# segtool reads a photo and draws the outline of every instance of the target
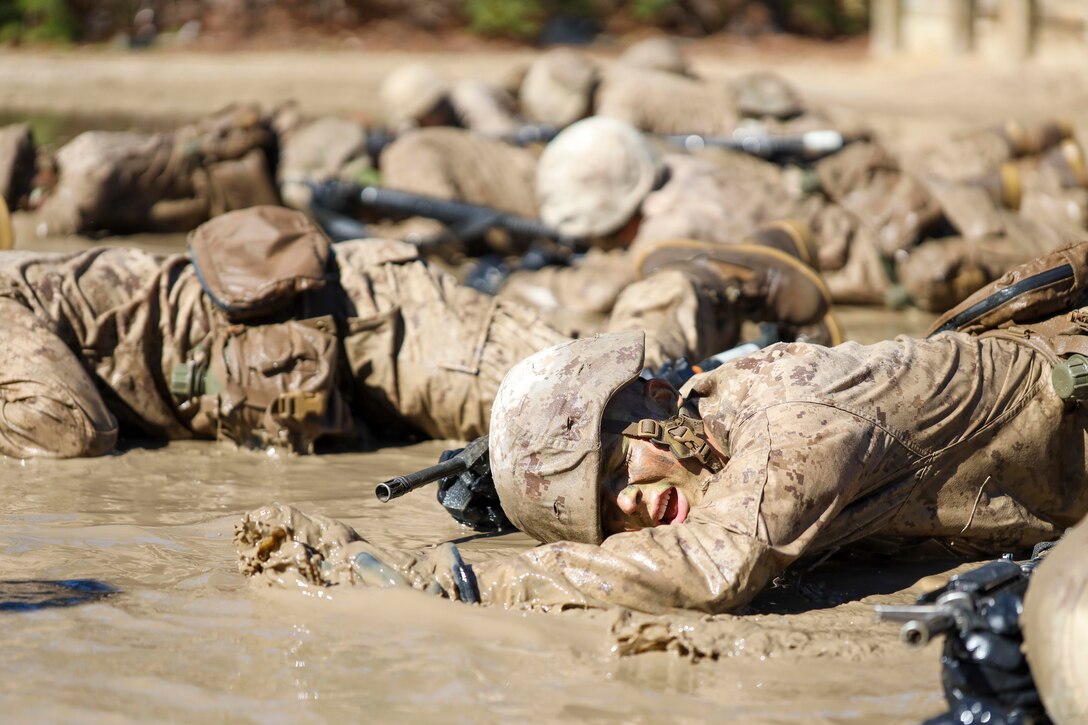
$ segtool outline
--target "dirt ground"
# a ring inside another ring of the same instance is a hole
[[[531,546],[523,535],[471,538],[441,512],[425,490],[383,507],[370,495],[376,481],[432,463],[443,444],[429,443],[368,453],[292,459],[230,450],[211,444],[186,443],[132,450],[96,461],[0,461],[0,642],[6,654],[0,667],[5,714],[21,721],[323,722],[337,720],[447,722],[540,721],[645,722],[722,720],[753,723],[916,722],[941,710],[937,646],[912,651],[899,645],[895,626],[874,623],[873,603],[905,602],[944,579],[950,564],[834,563],[813,569],[767,592],[742,616],[656,620],[657,639],[633,636],[647,620],[622,613],[524,614],[469,608],[398,591],[328,591],[318,598],[250,588],[236,572],[231,530],[241,512],[274,500],[343,519],[380,544],[418,547],[458,539],[474,560]],[[410,55],[341,50],[205,54],[165,53],[131,54],[89,50],[74,52],[0,53],[0,104],[4,117],[37,116],[123,117],[162,123],[198,115],[239,99],[274,103],[296,98],[313,113],[371,114],[380,77]],[[939,63],[920,59],[870,63],[855,49],[823,49],[808,44],[758,56],[751,48],[709,43],[693,47],[696,69],[714,78],[769,65],[797,83],[809,97],[845,120],[870,124],[896,147],[928,142],[957,129],[1013,117],[1032,119],[1064,114],[1088,124],[1088,78],[1076,64],[1008,67]],[[456,77],[502,78],[532,55],[521,50],[413,55]],[[855,309],[840,310],[849,335],[864,342],[926,329],[929,314]],[[60,580],[85,580],[83,605],[11,612]],[[20,248],[73,249],[91,244],[83,239],[42,240],[23,234]],[[166,251],[183,248],[182,237],[107,239]]]

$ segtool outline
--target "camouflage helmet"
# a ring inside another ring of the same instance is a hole
[[[648,139],[632,126],[620,120],[604,117],[593,117],[575,123],[556,136],[540,157],[537,172],[537,192],[541,218],[565,235],[577,237],[601,237],[617,231],[634,215],[663,172],[663,161]]]
[[[606,406],[618,390],[638,377],[644,362],[645,334],[640,331],[598,335],[569,342],[542,350],[514,366],[501,382],[492,411],[490,426],[490,460],[494,480],[504,513],[519,529],[545,543],[564,540],[597,544],[604,539],[600,519],[599,475],[601,448],[601,425]]]
[[[798,115],[804,110],[797,90],[780,75],[769,71],[755,71],[741,76],[733,80],[732,87],[736,106],[742,115],[759,118],[764,117],[783,119]]]
[[[593,90],[598,78],[598,68],[587,56],[567,48],[558,48],[543,54],[532,63],[524,75],[518,95],[523,113],[533,121],[562,128],[590,115]]]
[[[380,89],[380,97],[390,128],[401,129],[417,125],[420,120],[448,96],[450,89],[448,82],[424,64],[415,63],[401,66],[385,77]]]
[[[689,63],[676,41],[670,38],[661,36],[655,36],[638,42],[631,46],[619,57],[618,61],[624,65],[640,69],[654,70],[682,75],[689,75]]]

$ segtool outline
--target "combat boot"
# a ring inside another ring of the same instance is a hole
[[[1056,118],[1030,124],[1025,124],[1012,120],[1006,122],[996,131],[1007,143],[1013,156],[1025,156],[1039,154],[1073,137],[1073,128],[1071,123],[1068,119]]]
[[[802,220],[788,219],[764,224],[758,228],[745,239],[743,243],[775,248],[795,257],[813,269],[819,271],[818,249],[814,241],[812,228]]]
[[[813,269],[819,271],[818,250],[811,227],[803,221],[794,219],[785,219],[762,225],[743,242],[775,248],[799,259]],[[817,322],[793,327],[784,325],[780,327],[779,333],[782,340],[790,340],[822,345],[832,347],[845,341],[841,324],[830,312]]]
[[[819,321],[811,324],[798,326],[780,326],[779,331],[780,338],[785,341],[794,341],[820,345],[828,347],[833,347],[845,341],[842,325],[833,314],[828,313]]]
[[[1074,188],[1088,188],[1088,162],[1086,162],[1084,150],[1076,140],[1068,139],[1046,153],[1043,157],[1041,165],[1054,171],[1062,187],[1067,189]]]
[[[644,278],[655,272],[667,269],[685,272],[716,302],[752,321],[781,323],[788,326],[802,326],[821,322],[827,314],[831,303],[830,293],[819,274],[795,255],[776,247],[756,243],[718,244],[682,239],[662,242],[651,247],[636,260],[640,277]]]
[[[1019,166],[1012,162],[1004,162],[995,170],[982,175],[968,182],[968,184],[984,189],[992,201],[1002,207],[1015,211],[1019,210],[1023,197],[1023,183]]]

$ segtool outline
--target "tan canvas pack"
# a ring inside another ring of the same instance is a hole
[[[170,388],[193,416],[190,424],[195,432],[231,441],[241,446],[260,448],[274,446],[297,452],[312,452],[313,442],[324,435],[347,434],[353,428],[350,411],[337,386],[339,346],[335,321],[330,315],[306,320],[261,325],[225,324],[218,328],[209,347],[196,352],[188,365],[177,368]]]
[[[294,301],[299,293],[324,287],[327,281],[330,246],[328,238],[301,212],[273,206],[259,206],[221,215],[197,228],[190,234],[189,245],[192,261],[205,291],[216,305],[225,311],[232,321],[250,319],[282,309]]]

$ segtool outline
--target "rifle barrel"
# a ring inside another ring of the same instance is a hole
[[[418,471],[391,479],[377,485],[375,489],[375,495],[383,503],[402,496],[418,488],[445,477],[459,474],[465,471],[467,467],[463,458],[455,457]]]
[[[900,633],[901,640],[907,645],[913,647],[923,647],[935,637],[949,631],[955,627],[955,619],[951,614],[943,612],[937,612],[908,621],[903,626]]]

